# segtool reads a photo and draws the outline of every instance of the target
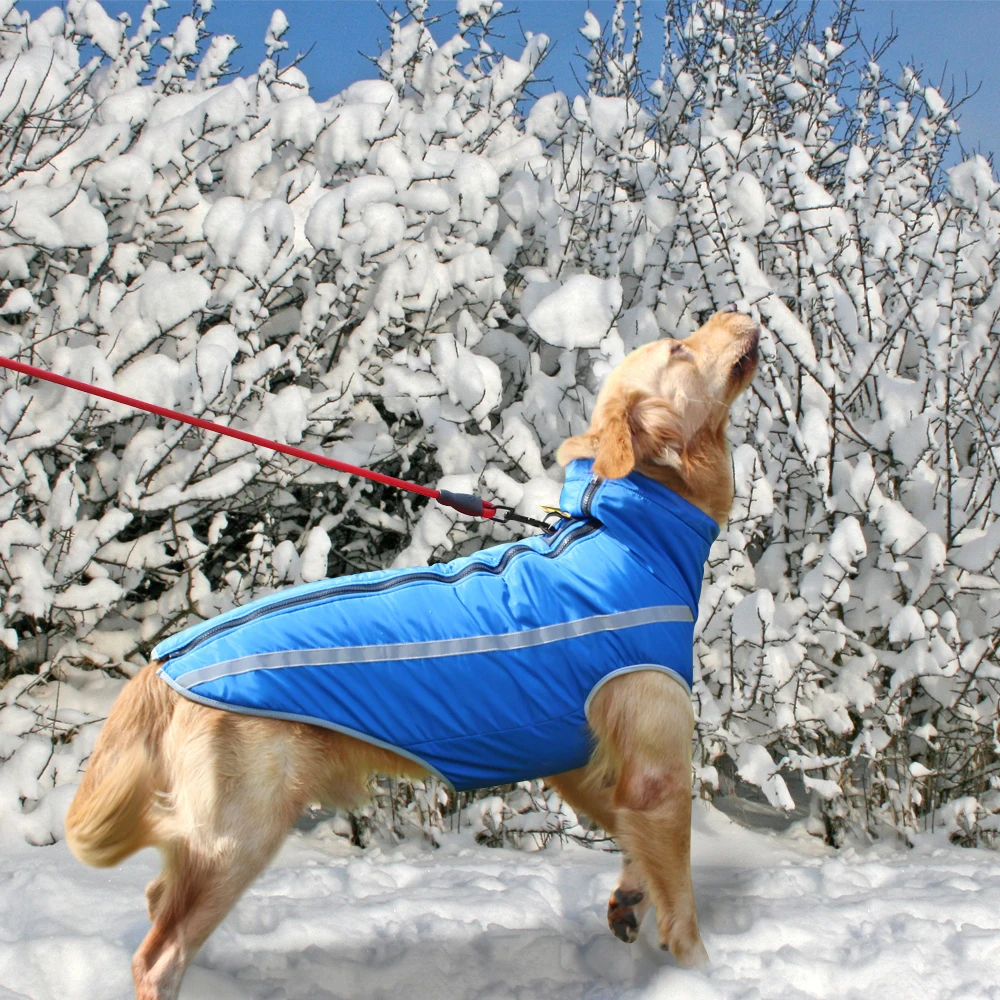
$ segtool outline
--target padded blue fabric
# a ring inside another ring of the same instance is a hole
[[[585,721],[589,699],[610,676],[637,669],[665,670],[690,688],[694,629],[705,559],[719,528],[711,518],[660,484],[635,472],[623,481],[594,478],[590,461],[575,461],[568,468],[560,506],[573,516],[551,534],[503,544],[433,567],[367,573],[290,588],[231,611],[160,642],[154,650],[160,676],[187,698],[233,711],[303,721],[349,733],[418,761],[457,789],[471,789],[567,771],[585,765],[593,746]]]

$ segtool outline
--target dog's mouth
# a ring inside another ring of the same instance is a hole
[[[760,326],[755,324],[747,333],[747,339],[742,352],[732,367],[732,379],[737,380],[742,380],[750,375],[757,367],[759,358]]]

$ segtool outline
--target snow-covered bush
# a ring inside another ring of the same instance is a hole
[[[285,17],[274,13],[267,57],[252,77],[228,79],[235,38],[207,36],[208,0],[163,38],[151,0],[136,27],[90,0],[72,0],[34,19],[10,7],[0,41],[0,352],[179,409],[447,489],[478,492],[530,513],[559,496],[555,446],[584,428],[599,384],[627,350],[661,335],[686,336],[709,312],[732,305],[765,322],[762,372],[733,417],[737,509],[710,557],[697,644],[698,780],[710,794],[721,755],[780,808],[792,803],[782,773],[801,771],[819,831],[836,841],[850,828],[912,830],[940,821],[966,840],[979,838],[999,810],[997,711],[1000,519],[997,431],[1000,191],[988,162],[973,156],[946,171],[942,159],[957,129],[948,100],[909,71],[890,81],[852,36],[849,4],[826,27],[752,2],[667,2],[660,72],[643,74],[636,52],[642,12],[619,5],[606,32],[589,14],[584,27],[588,97],[528,92],[549,40],[533,34],[510,56],[495,39],[499,2],[460,0],[457,34],[435,41],[422,0],[392,16],[378,80],[361,80],[328,101],[315,102],[300,66],[280,64]],[[333,574],[447,558],[511,536],[509,531],[313,466],[10,375],[0,403],[0,574],[6,586],[0,624],[7,674],[74,663],[132,670],[160,636],[279,587]],[[431,829],[448,807],[433,789],[407,789],[396,802]]]

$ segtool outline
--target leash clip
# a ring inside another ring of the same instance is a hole
[[[545,520],[534,519],[518,513],[510,506],[494,504],[496,512],[504,511],[505,516],[501,518],[495,515],[492,519],[499,524],[506,524],[511,521],[526,524],[539,529],[548,534],[555,530],[558,519],[569,517],[570,516],[555,508],[542,507],[547,511]],[[550,517],[556,517],[556,521],[549,522]]]

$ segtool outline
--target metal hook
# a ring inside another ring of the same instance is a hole
[[[505,524],[512,521],[529,525],[540,529],[546,533],[552,533],[557,525],[544,520],[535,519],[519,514],[511,507],[503,505],[493,504],[497,512],[503,511],[506,515],[502,518],[496,516],[492,517],[496,523]],[[551,511],[545,517],[557,516],[562,518],[567,516],[562,511]]]

